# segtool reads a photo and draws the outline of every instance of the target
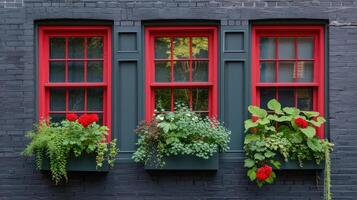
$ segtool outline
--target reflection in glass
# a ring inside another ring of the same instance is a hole
[[[103,56],[103,41],[102,37],[89,37],[87,40],[87,58],[102,58]]]
[[[208,80],[208,61],[193,61],[192,64],[192,81],[197,82],[207,82]]]
[[[62,88],[51,88],[50,91],[50,111],[65,111],[66,109],[66,90]]]
[[[88,88],[87,93],[87,110],[90,111],[102,111],[103,109],[103,89],[101,88]]]
[[[171,39],[167,37],[165,38],[156,38],[155,41],[155,58],[158,59],[169,59],[171,56],[170,44]]]
[[[65,62],[50,62],[50,67],[49,71],[50,75],[50,82],[65,82]]]
[[[282,107],[295,107],[294,89],[295,88],[279,88],[278,91],[278,97],[280,104],[281,102]]]
[[[206,37],[192,37],[192,57],[195,58],[208,58],[208,38]]]
[[[260,89],[260,107],[266,109],[267,109],[267,104],[271,99],[276,98],[276,92],[275,88],[264,88]]]
[[[294,38],[280,38],[279,37],[278,42],[279,59],[291,59],[295,58],[295,51],[294,42]]]
[[[299,88],[301,89],[297,89],[297,106],[300,110],[309,111],[313,110],[313,98],[312,89],[310,88]]]
[[[159,111],[157,112],[167,111],[171,111],[171,89],[156,89],[155,92],[155,110]]]
[[[170,75],[171,63],[169,62],[155,62],[155,81],[158,82],[170,82]]]
[[[195,111],[207,111],[208,109],[208,89],[192,89],[192,109]]]
[[[50,58],[65,58],[65,49],[66,47],[65,42],[65,38],[50,38]]]
[[[275,62],[261,62],[260,65],[260,82],[275,82],[276,78],[275,67]]]
[[[281,61],[280,63],[279,61],[278,82],[294,82],[295,74],[294,65],[295,67],[295,62],[287,62]]]
[[[188,61],[175,61],[174,64],[174,81],[177,82],[188,82],[189,80],[190,70],[190,66]]]
[[[190,106],[190,90],[188,89],[174,89],[174,102],[175,104],[180,103],[178,104],[183,104],[188,107]]]
[[[74,37],[70,37],[68,40],[68,57],[71,58],[84,58],[84,38]]]
[[[189,58],[190,56],[189,41],[191,40],[187,37],[183,38],[174,38],[174,59],[176,59]]]
[[[260,39],[260,58],[263,59],[274,59],[276,57],[275,54],[275,38],[268,38],[264,37]]]
[[[298,82],[312,82],[313,80],[313,62],[311,61],[299,61],[297,65],[297,74]]]
[[[84,63],[81,61],[77,61],[73,62],[68,62],[68,81],[71,82],[83,82],[84,80]]]
[[[68,107],[69,111],[84,111],[84,89],[80,88],[75,88],[73,89],[68,89],[69,91],[69,100]]]
[[[87,81],[90,82],[102,82],[103,80],[103,62],[101,61],[88,61],[87,64]]]
[[[313,38],[309,37],[307,38],[298,38],[298,58],[301,59],[312,59],[313,57]]]

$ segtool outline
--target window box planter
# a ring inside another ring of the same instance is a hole
[[[107,162],[103,162],[103,166],[99,169],[96,169],[96,154],[91,154],[83,153],[80,157],[76,157],[72,154],[69,158],[68,162],[67,163],[67,171],[80,172],[107,172],[109,171],[109,167]],[[47,157],[43,159],[41,170],[44,171],[49,171],[50,169],[50,161]]]
[[[322,160],[318,166],[315,161],[306,161],[303,163],[303,167],[300,167],[297,161],[293,160],[292,161],[286,162],[281,162],[281,170],[323,170],[325,167],[325,162],[323,161]]]
[[[149,163],[145,165],[145,169],[148,170],[214,170],[214,171],[219,169],[219,157],[218,153],[214,153],[213,156],[208,159],[203,159],[195,156],[187,155],[180,155],[167,157],[165,161],[166,163],[162,168],[158,167],[156,167],[154,163]]]

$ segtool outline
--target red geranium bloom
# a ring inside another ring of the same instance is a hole
[[[66,115],[66,119],[69,121],[76,121],[78,118],[77,114],[73,113],[69,113]]]
[[[99,119],[97,115],[95,114],[83,114],[83,115],[79,117],[78,122],[79,123],[84,127],[86,128],[87,127],[91,124],[98,121]]]
[[[269,165],[265,165],[262,167],[258,168],[257,173],[256,171],[256,176],[259,181],[264,181],[270,177],[272,171],[272,167],[268,166]]]
[[[98,115],[96,114],[91,114],[89,115],[88,116],[89,120],[91,123],[96,122],[100,121],[99,120]]]
[[[308,127],[308,123],[305,119],[301,118],[296,118],[295,121],[295,123],[298,127],[303,128],[307,128]]]

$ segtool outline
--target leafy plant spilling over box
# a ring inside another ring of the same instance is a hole
[[[269,183],[273,183],[276,176],[273,169],[280,169],[282,162],[287,162],[291,160],[298,162],[299,166],[303,168],[304,161],[313,160],[318,164],[325,159],[325,154],[331,152],[333,144],[324,139],[319,138],[316,133],[316,129],[326,121],[318,112],[306,111],[301,111],[297,108],[289,107],[281,108],[281,104],[277,100],[273,99],[267,103],[268,111],[256,106],[249,106],[247,110],[251,113],[252,119],[245,120],[245,128],[246,134],[244,142],[244,148],[246,152],[246,158],[243,165],[248,169],[247,176],[259,186]]]
[[[150,122],[142,122],[135,131],[139,136],[137,144],[138,148],[132,157],[134,161],[146,164],[150,162],[155,164],[158,167],[163,167],[165,164],[165,158],[170,156],[183,155],[191,155],[199,157],[199,158],[208,159],[220,150],[225,151],[229,149],[230,133],[220,122],[215,119],[206,117],[207,118],[200,117],[197,113],[190,111],[190,109],[182,105],[178,104],[174,112],[165,112],[155,115]]]
[[[117,154],[116,140],[115,139],[108,143],[106,141],[106,136],[108,133],[108,127],[97,124],[98,118],[97,114],[84,114],[78,118],[76,114],[71,113],[66,115],[66,120],[64,120],[59,123],[54,123],[46,121],[45,120],[40,122],[33,131],[27,133],[27,137],[32,141],[27,146],[23,153],[26,156],[35,156],[37,168],[41,170],[43,159],[48,156],[50,163],[50,170],[53,180],[56,184],[60,183],[64,178],[67,182],[67,171],[66,169],[69,157],[73,154],[77,157],[84,153],[96,153],[96,164],[97,170],[103,166],[104,161],[107,161],[110,167],[114,167],[114,161]]]

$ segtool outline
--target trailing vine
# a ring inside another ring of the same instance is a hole
[[[331,187],[331,164],[330,149],[326,148],[325,151],[325,163],[324,180],[324,196],[325,200],[332,200]]]
[[[96,166],[98,170],[102,167],[104,162],[107,161],[110,167],[113,167],[116,155],[118,150],[116,146],[116,140],[114,139],[109,143],[105,143],[108,130],[107,126],[102,126],[96,123],[99,118],[95,115],[89,115],[85,114],[78,118],[75,114],[68,114],[66,119],[59,123],[55,123],[43,121],[36,125],[34,130],[27,133],[26,136],[31,140],[23,152],[23,156],[35,156],[35,161],[37,169],[41,169],[44,158],[49,158],[51,176],[56,185],[63,180],[67,181],[68,179],[66,170],[69,157],[73,155],[78,157],[85,153],[89,154],[94,153],[96,154]]]

